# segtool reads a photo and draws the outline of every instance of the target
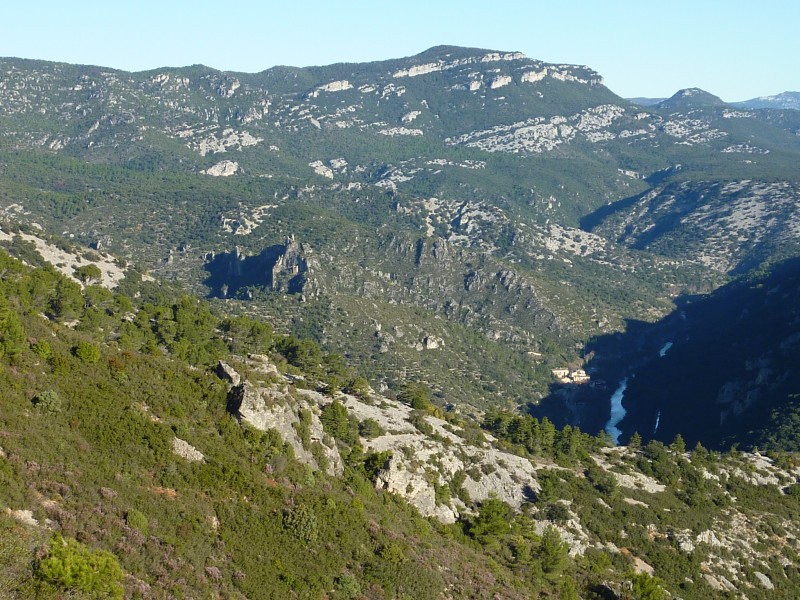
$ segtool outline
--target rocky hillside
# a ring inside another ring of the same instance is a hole
[[[499,410],[472,417],[436,407],[425,387],[409,383],[392,396],[378,393],[340,361],[309,342],[275,334],[269,325],[245,318],[217,320],[203,303],[130,275],[111,292],[86,280],[83,287],[48,267],[32,269],[0,252],[0,382],[4,390],[0,428],[0,584],[9,598],[105,597],[174,598],[213,594],[224,597],[390,598],[517,598],[569,596],[706,598],[744,590],[748,598],[792,598],[800,587],[797,569],[800,470],[791,454],[716,454],[699,447],[688,453],[682,440],[619,448],[570,428],[556,430],[551,423]]]
[[[179,283],[198,295],[213,298],[219,310],[271,319],[278,328],[341,350],[381,386],[395,388],[407,379],[429,383],[439,400],[486,407],[485,394],[498,392],[510,406],[536,402],[548,395],[552,368],[582,365],[586,340],[624,329],[631,319],[651,322],[671,312],[673,299],[685,292],[708,291],[751,268],[796,254],[797,232],[792,229],[800,112],[734,108],[693,92],[659,106],[641,108],[617,96],[586,66],[547,64],[514,52],[438,46],[414,57],[372,63],[306,68],[279,67],[255,74],[228,73],[197,66],[140,73],[8,58],[0,60],[0,215],[12,228],[40,229],[118,255],[140,271]],[[457,399],[448,392],[458,386],[466,392]]]
[[[773,96],[763,96],[734,104],[745,108],[762,109],[762,108],[785,109],[796,109],[800,108],[800,93],[787,91]]]
[[[685,181],[662,184],[643,194],[618,203],[585,220],[586,224],[597,218],[600,222],[592,227],[592,232],[633,248],[649,250],[663,256],[682,257],[690,254],[709,269],[723,273],[745,273],[757,267],[765,260],[774,261],[798,255],[800,248],[800,206],[797,200],[800,194],[796,183],[746,180],[722,182]]]

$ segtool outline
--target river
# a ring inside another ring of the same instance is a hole
[[[611,436],[615,444],[619,444],[619,438],[623,432],[616,426],[621,422],[625,415],[626,411],[622,404],[623,397],[628,384],[628,377],[624,377],[620,382],[618,387],[611,397],[610,403],[611,405],[611,411],[610,418],[605,427],[605,431]]]
[[[623,419],[627,412],[622,403],[624,395],[628,385],[628,376],[625,376],[620,382],[617,388],[610,399],[610,417],[604,428],[606,432],[610,435],[615,444],[619,445],[619,439],[623,432],[617,426]],[[663,358],[673,345],[673,342],[667,341],[659,351],[659,357]],[[654,429],[654,433],[658,428],[661,414],[659,409],[657,416]]]

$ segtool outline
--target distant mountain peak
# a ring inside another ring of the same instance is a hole
[[[414,76],[433,72],[449,70],[470,65],[483,65],[492,63],[527,60],[527,56],[519,52],[510,52],[471,48],[466,48],[451,46],[436,46],[414,56],[402,59],[401,64],[411,65],[410,67],[396,71],[393,76],[397,77]]]
[[[800,92],[786,91],[779,94],[767,96],[762,96],[741,102],[734,103],[735,106],[740,106],[746,108],[757,109],[761,108],[788,109],[800,110]]]
[[[502,51],[494,49],[455,46],[451,45],[437,45],[409,58],[428,60],[435,59],[451,59],[471,57],[477,56],[482,57],[486,56],[509,57],[513,56],[519,59],[524,59],[529,58],[521,52],[513,51]]]
[[[714,106],[722,106],[726,104],[722,99],[706,91],[696,87],[692,87],[679,90],[671,97],[657,104],[657,108],[692,108]]]

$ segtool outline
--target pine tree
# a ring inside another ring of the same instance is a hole
[[[539,557],[543,571],[548,574],[554,574],[559,572],[565,565],[567,560],[569,547],[562,539],[557,529],[552,526],[548,526],[545,530],[542,538],[539,550]]]
[[[686,445],[684,440],[680,433],[677,433],[671,445],[671,449],[678,454],[682,454],[686,452]]]

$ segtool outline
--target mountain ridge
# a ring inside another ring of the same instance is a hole
[[[0,95],[3,218],[39,226],[112,251],[158,278],[178,281],[220,306],[274,318],[284,331],[302,331],[324,344],[342,348],[389,388],[408,378],[429,382],[444,400],[480,406],[486,390],[500,390],[516,405],[539,401],[549,391],[551,368],[582,363],[581,350],[591,337],[621,330],[629,319],[656,320],[670,312],[676,295],[708,290],[797,248],[797,232],[790,227],[800,121],[794,111],[758,111],[712,106],[649,110],[633,106],[606,88],[588,67],[546,64],[515,53],[438,47],[406,59],[295,70],[283,68],[246,77],[202,68],[154,70],[139,75],[43,63],[8,69]],[[780,249],[756,239],[773,230],[772,219],[782,226]],[[637,202],[642,221],[628,224],[620,209]],[[739,222],[754,232],[747,242],[729,234]],[[700,259],[692,236],[716,241]],[[584,232],[579,224],[602,211],[602,224]],[[736,224],[723,210],[734,199],[742,214]],[[693,232],[679,221],[684,210],[699,224]],[[294,256],[284,241],[292,235],[303,252]],[[725,256],[729,241],[742,256]],[[471,382],[453,395],[458,378]],[[147,214],[153,228],[143,227],[141,214]],[[659,225],[643,233],[648,218]],[[253,267],[243,279],[235,273]]]

